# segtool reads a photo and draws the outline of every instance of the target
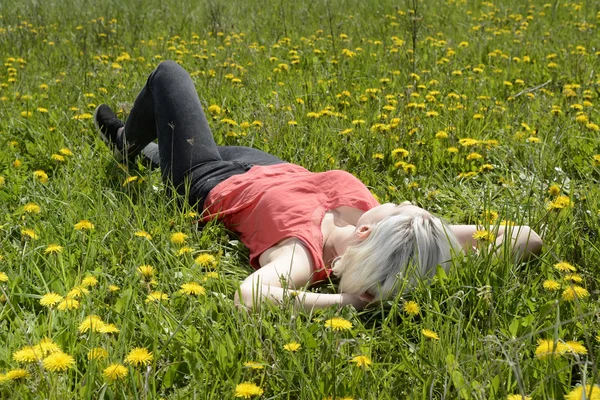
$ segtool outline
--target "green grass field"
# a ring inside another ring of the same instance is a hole
[[[598,384],[600,232],[600,4],[596,1],[505,0],[496,3],[459,0],[364,1],[352,0],[281,1],[251,0],[243,2],[151,0],[26,2],[0,2],[0,252],[0,398],[23,399],[186,399],[190,398],[339,399],[583,399],[583,384],[590,399],[600,399]],[[239,281],[250,273],[247,250],[218,223],[199,228],[197,211],[167,193],[159,174],[140,162],[127,168],[117,163],[97,136],[91,119],[95,106],[107,102],[125,117],[147,76],[161,60],[174,59],[191,73],[218,143],[254,146],[315,171],[344,168],[364,181],[381,202],[410,200],[453,223],[483,224],[491,231],[501,224],[530,225],[546,242],[541,258],[517,265],[506,255],[493,260],[486,242],[429,284],[368,311],[333,308],[307,313],[292,304],[268,305],[253,314],[236,309],[232,300]]]

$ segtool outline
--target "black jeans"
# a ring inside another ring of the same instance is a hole
[[[285,163],[281,159],[257,149],[240,146],[217,146],[215,142],[190,75],[179,65],[173,61],[164,61],[151,73],[144,87],[136,99],[130,114],[126,121],[122,139],[126,155],[131,159],[140,153],[160,165],[163,181],[167,184],[172,184],[181,195],[188,194],[189,204],[196,205],[202,210],[204,202],[210,191],[219,183],[234,175],[246,173],[253,165],[271,165]],[[150,143],[158,137],[158,145]]]

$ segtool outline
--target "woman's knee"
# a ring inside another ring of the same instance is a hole
[[[160,63],[156,68],[154,72],[154,76],[170,76],[174,75],[183,74],[188,75],[187,71],[176,62],[172,60],[165,60]]]

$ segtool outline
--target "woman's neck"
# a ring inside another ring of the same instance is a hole
[[[338,257],[343,254],[354,237],[355,230],[355,226],[339,220],[334,214],[328,212],[325,217],[322,223],[323,243],[323,260],[326,265],[330,265],[336,257]]]

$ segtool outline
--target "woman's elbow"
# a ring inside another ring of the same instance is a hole
[[[522,226],[519,234],[521,241],[524,245],[525,249],[524,254],[527,258],[531,256],[538,255],[540,254],[543,246],[543,241],[537,233],[532,229],[528,226]]]

